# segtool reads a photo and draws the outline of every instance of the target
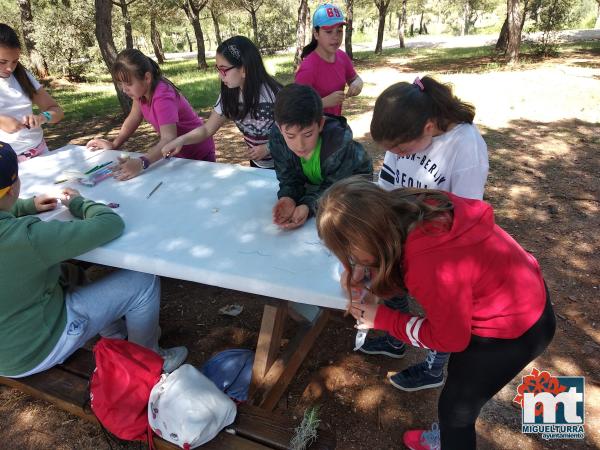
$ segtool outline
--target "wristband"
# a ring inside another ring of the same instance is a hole
[[[142,169],[145,170],[149,167],[151,163],[150,162],[148,158],[144,156],[142,156],[138,159],[141,161],[142,165]]]
[[[52,116],[50,112],[48,111],[44,111],[40,114],[43,115],[46,119],[48,124],[52,119]]]

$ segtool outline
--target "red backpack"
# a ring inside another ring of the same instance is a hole
[[[96,361],[96,367],[92,375],[90,383],[90,398],[92,410],[105,429],[121,439],[148,442],[152,448],[152,432],[149,426],[147,407],[151,390],[160,378],[164,360],[156,353],[149,349],[125,340],[101,338],[93,349]]]

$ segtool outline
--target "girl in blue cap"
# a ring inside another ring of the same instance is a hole
[[[342,104],[346,97],[359,95],[363,86],[363,82],[356,72],[350,59],[340,48],[343,38],[343,27],[346,23],[342,11],[333,4],[323,4],[317,8],[313,16],[313,39],[303,50],[301,55],[302,61],[295,76],[295,83],[309,85],[315,89],[322,98],[325,113],[341,116]],[[346,84],[349,89],[344,93]]]

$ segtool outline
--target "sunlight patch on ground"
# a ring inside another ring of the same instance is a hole
[[[552,122],[557,120],[574,118],[593,123],[600,121],[600,111],[597,107],[600,102],[600,69],[585,67],[573,67],[561,65],[512,72],[508,71],[472,74],[435,74],[438,80],[453,84],[456,95],[463,100],[473,103],[477,108],[476,123],[494,128],[507,127],[512,120],[524,119],[539,122]],[[384,67],[360,72],[363,81],[374,84],[364,90],[362,95],[377,96],[388,86],[399,81],[411,82],[418,73],[414,72],[402,73],[390,67]]]
[[[381,401],[385,399],[387,390],[384,385],[378,385],[376,386],[371,386],[367,387],[359,392],[355,397],[354,403],[356,408],[363,411],[372,410],[376,409],[381,402]]]

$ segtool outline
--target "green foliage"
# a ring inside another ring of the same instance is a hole
[[[293,450],[304,450],[308,448],[312,442],[316,441],[318,428],[320,422],[319,415],[319,407],[315,406],[307,409],[304,414],[301,424],[295,429],[295,433],[290,443],[290,448]]]
[[[284,50],[295,44],[297,12],[294,11],[289,2],[276,2],[264,6],[259,12],[258,22],[259,32],[259,42],[262,51],[268,54],[271,54],[277,51]]]
[[[532,15],[535,21],[534,29],[542,32],[541,40],[536,44],[537,52],[542,55],[547,55],[556,54],[557,48],[557,32],[575,24],[580,18],[575,16],[577,0],[535,0],[532,5]]]
[[[38,50],[42,55],[49,67],[51,73],[61,75],[72,80],[81,80],[90,63],[99,62],[95,57],[94,12],[92,0],[80,0],[71,4],[68,8],[58,1],[53,7],[38,8],[33,11],[34,16],[34,31],[33,36]]]

